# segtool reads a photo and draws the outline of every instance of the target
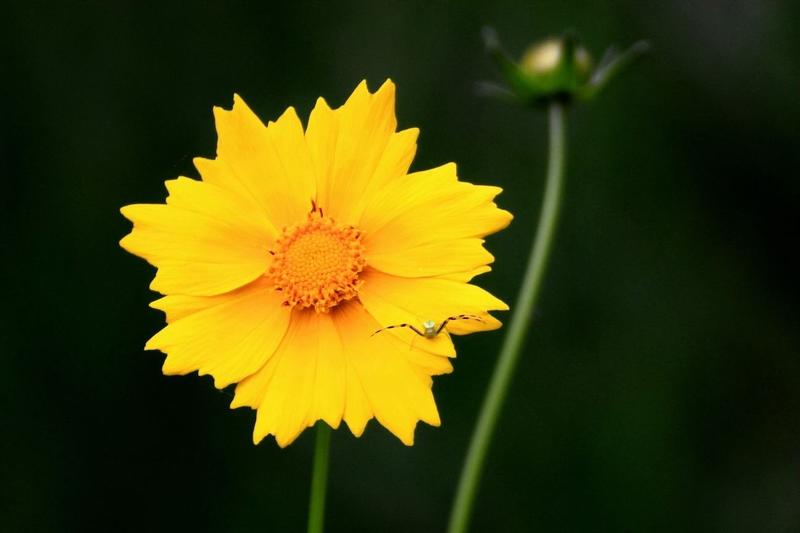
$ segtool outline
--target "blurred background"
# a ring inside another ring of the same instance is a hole
[[[474,513],[473,531],[623,531],[800,532],[800,344],[797,246],[800,152],[800,4],[787,1],[561,1],[395,2],[170,3],[116,2],[6,3],[0,18],[0,151],[3,295],[0,454],[0,529],[7,531],[304,531],[314,434],[309,431],[285,451],[268,439],[256,448],[250,443],[254,412],[228,409],[230,396],[213,388],[211,378],[161,376],[162,354],[143,351],[144,342],[164,324],[162,314],[147,307],[153,269],[117,246],[130,225],[117,213],[122,204],[163,201],[165,179],[194,175],[192,156],[213,156],[216,142],[211,106],[229,106],[238,91],[265,121],[293,104],[305,119],[318,95],[339,106],[362,78],[374,89],[388,76],[397,82],[399,127],[421,127],[416,170],[456,160],[463,180],[504,187],[499,203],[517,216],[509,229],[489,239],[496,270],[475,280],[513,305],[541,199],[546,151],[546,117],[476,96],[475,82],[498,79],[479,39],[482,25],[494,25],[508,50],[517,56],[533,41],[573,27],[597,59],[607,45],[651,39],[652,54],[608,87],[598,100],[571,113],[567,193],[555,250],[531,334],[491,450]],[[456,371],[434,382],[443,427],[418,427],[416,446],[408,449],[373,421],[360,440],[343,428],[333,436],[327,531],[442,531],[465,450],[504,332],[457,338]]]

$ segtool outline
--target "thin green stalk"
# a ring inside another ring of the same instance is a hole
[[[307,533],[322,533],[324,522],[324,514],[329,458],[329,452],[331,433],[330,427],[320,420],[317,424],[311,485]]]
[[[550,253],[553,237],[557,223],[563,181],[566,146],[565,129],[565,112],[562,104],[554,101],[549,106],[549,156],[545,192],[534,243],[517,301],[483,405],[476,425],[461,474],[448,529],[448,533],[463,533],[468,529],[471,512],[486,456],[509,386],[510,381],[522,350]]]

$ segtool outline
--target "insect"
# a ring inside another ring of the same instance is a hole
[[[449,322],[457,320],[475,320],[481,322],[485,322],[482,318],[476,315],[461,314],[449,317],[445,319],[439,324],[432,320],[427,320],[421,323],[421,330],[412,324],[404,323],[386,326],[375,331],[371,336],[373,336],[385,330],[404,327],[410,329],[418,335],[430,339],[436,337],[444,328]]]

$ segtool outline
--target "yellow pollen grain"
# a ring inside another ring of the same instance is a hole
[[[359,274],[366,265],[360,231],[350,226],[339,226],[332,219],[325,217],[315,208],[304,223],[285,228],[274,246],[272,263],[268,272],[278,290],[283,293],[285,305],[313,308],[318,312],[326,312],[342,301],[348,300],[356,296],[360,285]]]

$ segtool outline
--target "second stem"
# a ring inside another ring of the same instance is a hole
[[[528,264],[504,342],[472,437],[459,482],[448,529],[448,533],[464,533],[468,527],[472,509],[488,449],[516,366],[523,347],[546,268],[557,223],[563,185],[566,148],[566,136],[565,111],[562,103],[554,101],[549,106],[549,153],[545,193],[535,238]]]

